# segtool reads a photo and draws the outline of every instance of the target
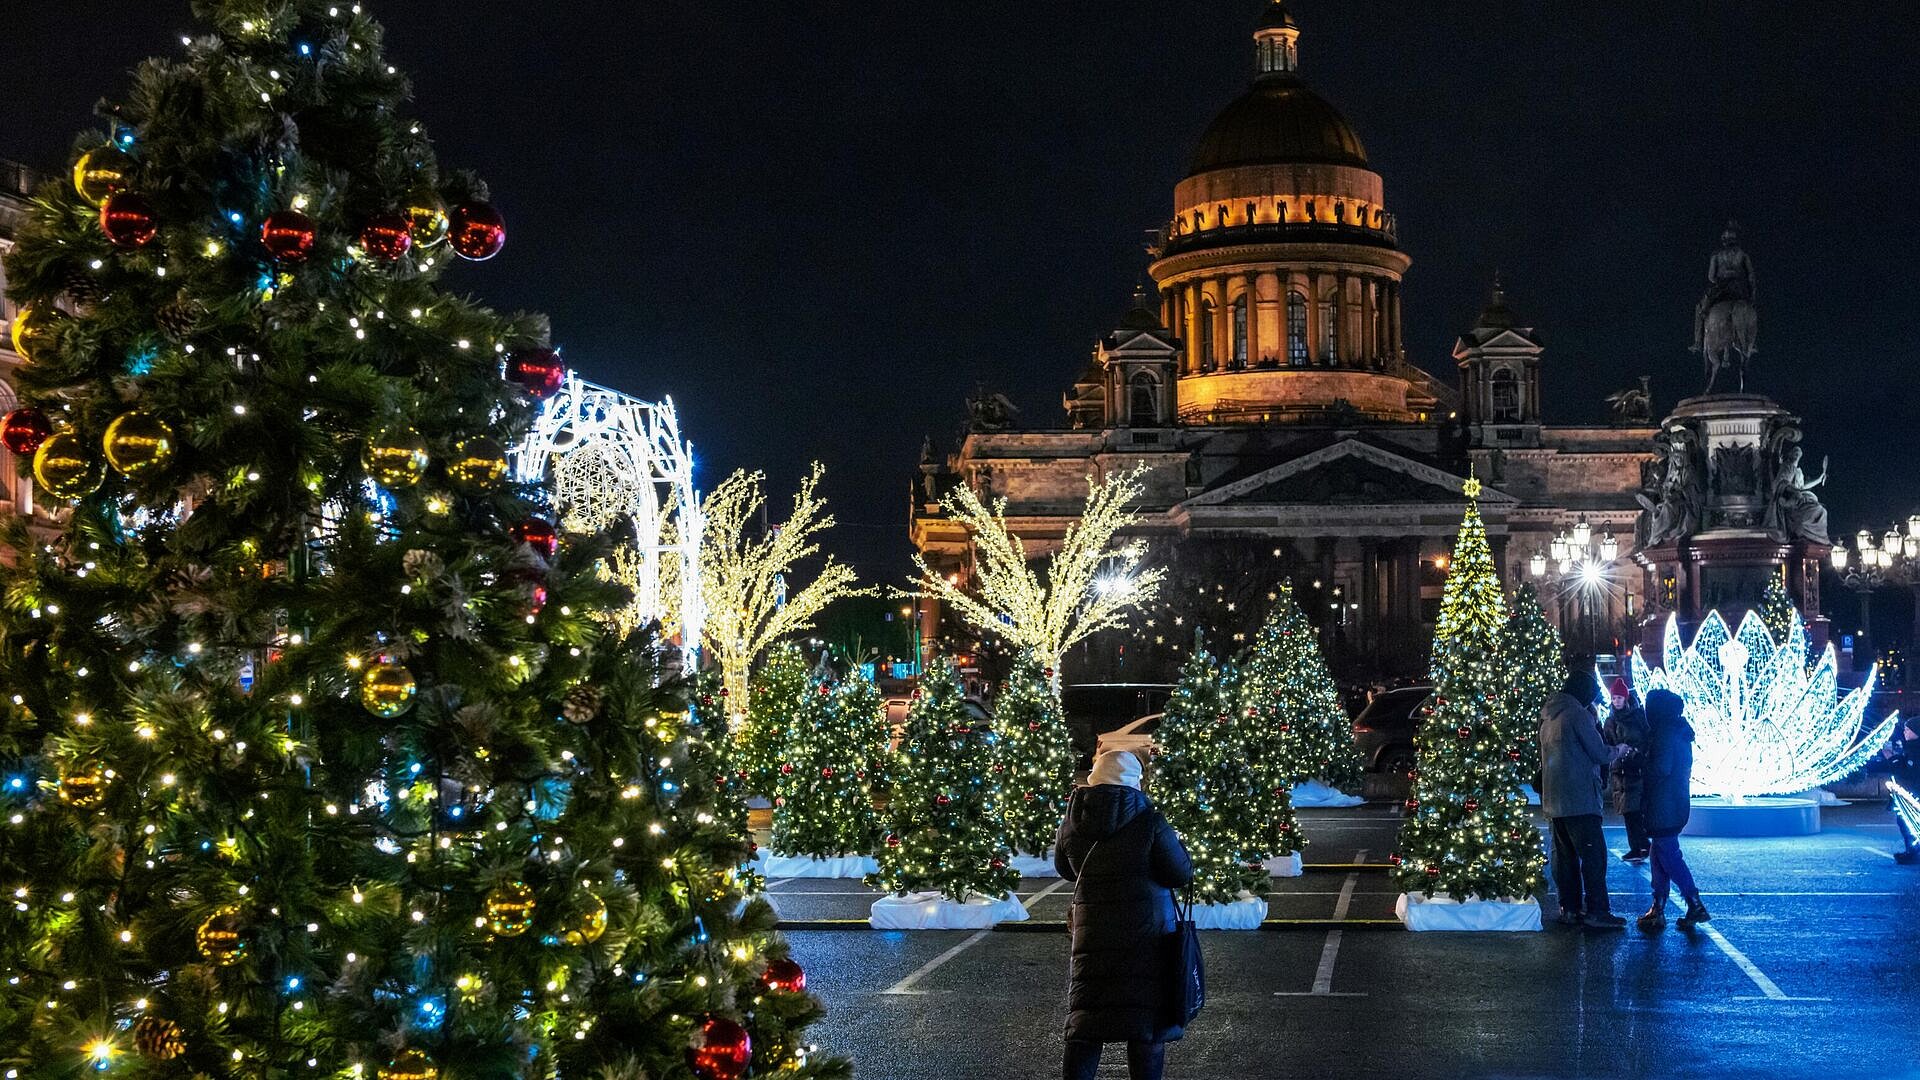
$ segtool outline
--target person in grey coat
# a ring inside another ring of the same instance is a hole
[[[1614,811],[1623,817],[1629,849],[1622,859],[1630,863],[1637,863],[1649,858],[1649,841],[1643,808],[1644,770],[1648,746],[1648,721],[1636,692],[1629,690],[1620,706],[1612,711],[1602,728],[1605,741],[1612,745],[1629,747],[1632,752],[1607,771]]]
[[[1143,762],[1133,751],[1109,750],[1096,757],[1086,786],[1074,791],[1056,840],[1055,865],[1064,880],[1076,883],[1069,916],[1071,955],[1064,1069],[1065,1080],[1094,1080],[1105,1043],[1126,1042],[1131,1080],[1162,1080],[1167,1042],[1180,1039],[1185,1030],[1169,1016],[1165,962],[1176,919],[1172,890],[1190,886],[1194,873],[1187,853],[1176,832],[1142,792]]]
[[[1600,686],[1592,672],[1577,670],[1569,674],[1561,690],[1543,705],[1539,733],[1542,809],[1551,821],[1552,839],[1551,870],[1562,923],[1604,929],[1623,929],[1625,920],[1611,912],[1606,883],[1607,852],[1602,831],[1602,768],[1621,759],[1629,752],[1626,746],[1607,747],[1592,707],[1600,700]]]

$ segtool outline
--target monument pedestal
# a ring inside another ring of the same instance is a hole
[[[1826,647],[1829,623],[1820,613],[1820,571],[1832,548],[1825,538],[1825,515],[1800,469],[1800,419],[1764,396],[1743,393],[1700,396],[1683,400],[1663,423],[1659,440],[1666,460],[1658,504],[1646,516],[1642,542],[1633,557],[1645,574],[1646,611],[1640,625],[1641,645],[1657,654],[1669,614],[1678,617],[1683,637],[1690,638],[1708,612],[1717,609],[1732,626],[1748,611],[1761,607],[1769,579],[1782,576],[1790,597],[1808,620],[1808,637],[1816,652]]]

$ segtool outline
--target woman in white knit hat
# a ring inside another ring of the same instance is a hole
[[[1146,767],[1142,752],[1109,749],[1096,756],[1087,786],[1074,790],[1055,847],[1057,868],[1064,879],[1077,883],[1070,912],[1071,968],[1064,1075],[1067,1080],[1094,1080],[1104,1043],[1125,1042],[1128,1048],[1129,1074],[1134,1080],[1161,1080],[1167,1043],[1182,1037],[1183,1027],[1170,1022],[1162,953],[1176,920],[1172,891],[1191,884],[1192,867],[1181,840],[1141,789]]]

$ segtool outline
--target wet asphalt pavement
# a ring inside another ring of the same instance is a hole
[[[1555,926],[1533,934],[1412,934],[1398,929],[1383,858],[1393,847],[1398,808],[1302,811],[1309,872],[1274,884],[1268,930],[1203,933],[1209,981],[1208,1008],[1169,1054],[1168,1078],[1209,1078],[1621,1077],[1920,1078],[1920,868],[1892,861],[1899,842],[1883,801],[1827,809],[1823,834],[1802,839],[1683,839],[1714,919],[1709,933],[1596,932]],[[1070,889],[1038,878],[1021,883],[1034,920],[1017,928],[980,932],[884,932],[842,927],[834,920],[863,920],[873,895],[856,882],[789,880],[770,885],[775,906],[795,927],[787,936],[830,1015],[811,1032],[824,1049],[853,1056],[857,1076],[874,1080],[1048,1080],[1059,1075],[1067,941],[1062,931]],[[1632,918],[1649,904],[1645,870],[1615,860],[1609,874],[1616,912]],[[1110,1048],[1100,1076],[1125,1077],[1124,1054]],[[1625,850],[1618,827],[1608,828],[1614,850]]]

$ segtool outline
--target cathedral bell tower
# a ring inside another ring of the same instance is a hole
[[[1497,275],[1487,304],[1471,328],[1458,339],[1452,353],[1459,367],[1463,416],[1471,444],[1480,448],[1523,448],[1540,446],[1541,423],[1540,362],[1544,349],[1534,328],[1520,326],[1508,305],[1503,287]]]

